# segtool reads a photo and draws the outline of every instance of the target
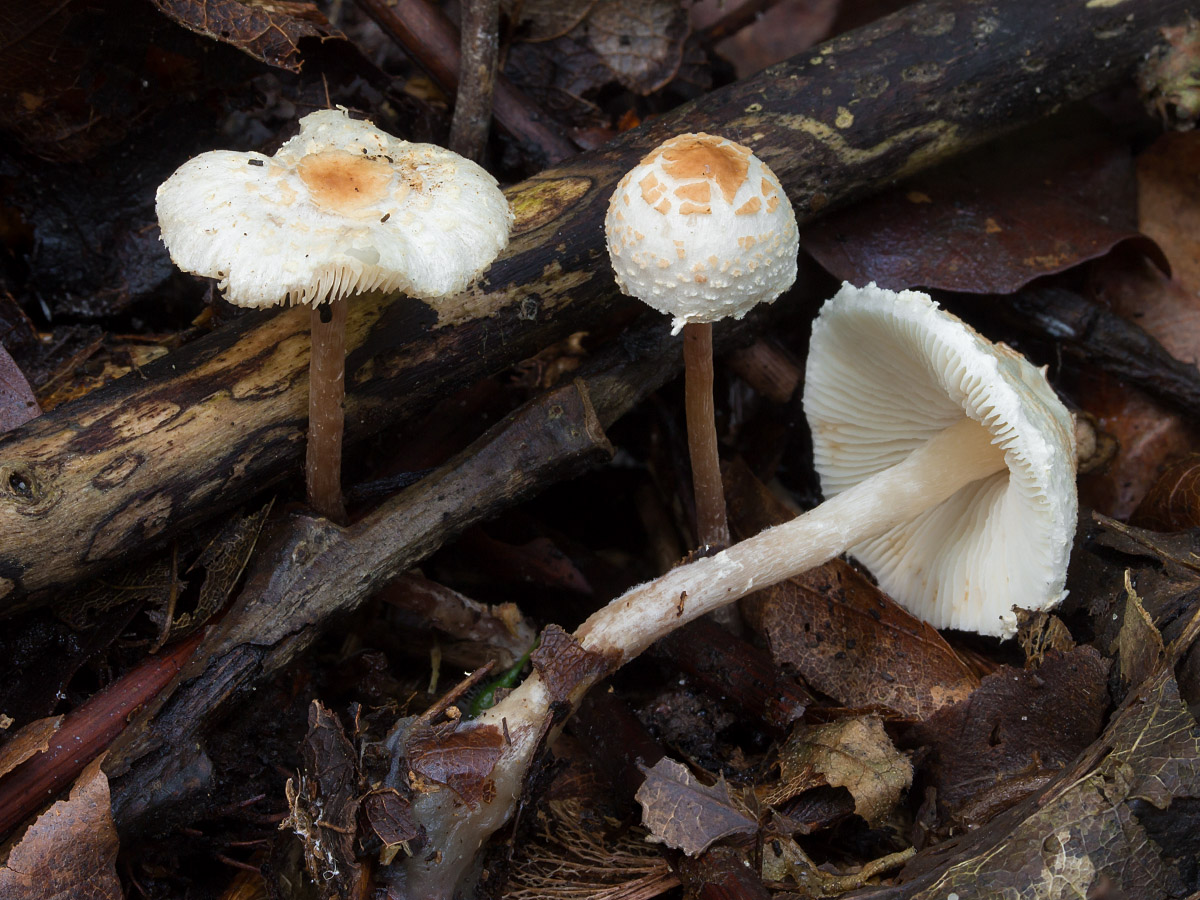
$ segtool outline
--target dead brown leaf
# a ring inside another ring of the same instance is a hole
[[[424,833],[424,828],[418,824],[412,813],[410,802],[392,787],[367,792],[360,806],[360,816],[363,821],[364,832],[371,834],[382,844],[385,859],[401,849],[411,853],[415,848],[411,845],[419,842]]]
[[[102,757],[95,760],[80,774],[67,799],[57,801],[33,823],[11,851],[0,873],[0,897],[24,900],[123,900],[124,894],[115,870],[118,838],[111,814],[108,779],[101,769]]]
[[[1116,652],[1119,675],[1126,688],[1142,683],[1160,670],[1166,652],[1161,635],[1143,606],[1132,582],[1130,569],[1125,571],[1125,584],[1126,600],[1121,627],[1116,640],[1109,652]]]
[[[875,716],[859,716],[814,727],[798,725],[780,752],[781,778],[786,783],[798,783],[808,778],[808,772],[817,773],[829,786],[846,788],[854,798],[855,812],[873,826],[878,826],[899,802],[901,795],[911,786],[913,774],[912,763],[893,746],[883,727],[882,720]]]
[[[1184,288],[1194,310],[1200,313],[1200,303],[1196,299],[1196,292],[1200,287],[1200,185],[1195,177],[1200,165],[1200,133],[1165,133],[1148,149],[1141,154],[1137,161],[1138,197],[1138,216],[1141,230],[1155,241],[1169,260],[1175,278]]]
[[[587,18],[586,29],[589,44],[611,72],[617,82],[636,93],[648,94],[664,86],[674,78],[682,63],[684,42],[691,30],[687,10],[675,0],[599,0]]]
[[[849,707],[886,707],[907,718],[922,720],[942,707],[965,699],[979,684],[975,676],[934,628],[912,616],[846,563],[838,559],[742,600],[742,609],[752,627],[764,635],[776,663],[795,668],[811,686]],[[743,464],[735,463],[727,467],[725,481],[731,519],[738,534],[744,537],[793,518],[791,511],[766,491]]]
[[[1200,454],[1192,453],[1168,467],[1154,483],[1130,518],[1131,523],[1151,530],[1167,532],[1183,530],[1200,526]]]
[[[964,898],[1003,896],[1023,900],[1051,897],[1109,897],[1127,900],[1157,900],[1188,895],[1178,867],[1193,864],[1193,849],[1186,850],[1187,857],[1172,857],[1146,832],[1151,810],[1168,810],[1177,801],[1200,797],[1200,735],[1168,669],[1144,687],[1144,692],[1121,710],[1095,745],[1050,786],[985,827],[922,852],[906,867],[902,884],[878,894],[879,900],[942,900],[955,893]]]
[[[51,740],[60,727],[64,716],[58,715],[33,721],[14,732],[0,747],[0,778],[31,757],[43,752],[49,747]]]
[[[1078,395],[1085,410],[1095,417],[1103,431],[1115,438],[1118,450],[1112,460],[1101,470],[1079,476],[1079,504],[1118,519],[1129,519],[1156,481],[1165,466],[1200,445],[1200,429],[1185,416],[1173,411],[1134,388],[1103,372],[1092,371],[1084,374],[1078,382]]]
[[[0,344],[0,434],[41,415],[41,410],[33,391],[25,375],[5,348]],[[19,490],[14,484],[13,489]]]
[[[504,0],[502,6],[510,17],[517,13],[518,39],[527,42],[539,42],[548,41],[566,35],[582,22],[596,4],[597,0]]]
[[[418,778],[447,787],[455,792],[466,805],[473,808],[494,798],[496,790],[492,772],[504,749],[505,739],[500,730],[492,726],[459,729],[455,725],[434,727],[417,723],[405,742],[406,755],[410,769]]]
[[[1038,670],[1005,667],[984,678],[979,688],[966,700],[945,709],[912,729],[906,740],[928,746],[927,775],[943,808],[953,816],[973,802],[975,817],[982,815],[979,798],[987,793],[989,815],[1020,800],[1024,793],[1075,758],[1100,733],[1108,703],[1107,676],[1109,664],[1094,648],[1085,646],[1066,653],[1050,652]]]
[[[1042,610],[1034,612],[1017,609],[1018,629],[1017,640],[1025,656],[1027,668],[1037,668],[1044,662],[1047,654],[1051,651],[1067,652],[1075,648],[1075,642],[1066,626],[1058,616]]]
[[[702,785],[684,765],[664,757],[651,768],[641,766],[647,778],[634,796],[643,809],[643,825],[651,832],[647,839],[682,851],[689,856],[697,856],[714,842],[734,834],[750,834],[757,830],[757,822],[734,801],[722,776],[711,786]]]
[[[900,186],[826,216],[819,223],[801,231],[801,245],[839,279],[897,289],[918,286],[971,293],[1012,293],[1038,277],[1063,271],[1106,254],[1122,242],[1131,242],[1166,266],[1161,250],[1136,230],[1133,214],[1133,181],[1127,144],[1086,123],[1059,121],[988,146],[965,159],[912,178]]]
[[[531,662],[540,675],[553,702],[569,702],[574,694],[578,694],[581,687],[585,690],[593,684],[598,676],[610,669],[610,663],[602,655],[584,649],[577,639],[557,625],[550,625],[543,632],[538,646],[531,655]]]
[[[301,69],[303,58],[297,43],[304,38],[331,39],[344,39],[344,35],[330,24],[314,3],[274,0],[270,4],[242,2],[238,0],[154,0],[155,5],[166,15],[189,30],[236,47],[252,57],[274,66],[296,72]]]

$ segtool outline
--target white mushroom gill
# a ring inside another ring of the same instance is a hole
[[[814,326],[803,400],[813,433],[815,463],[829,497],[897,463],[939,431],[963,417],[982,423],[1005,454],[1006,470],[966,487],[936,507],[849,549],[892,596],[930,624],[1007,637],[1016,631],[1014,607],[1043,608],[1061,600],[1076,513],[1072,419],[1038,370],[1007,346],[991,344],[922,293],[884,291],[872,284],[862,290],[846,286],[826,305]]]

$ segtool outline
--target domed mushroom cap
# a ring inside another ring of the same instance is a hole
[[[315,304],[370,290],[401,290],[422,298],[436,298],[461,290],[506,247],[513,215],[494,178],[480,166],[440,147],[401,141],[339,110],[322,110],[300,119],[300,132],[274,154],[210,151],[185,162],[157,191],[157,210],[163,238],[175,263],[185,271],[220,279],[219,287],[230,301],[241,306],[268,306],[283,302]]]
[[[1062,599],[1077,510],[1074,470],[1074,434],[1071,417],[1038,369],[1005,345],[991,343],[920,292],[890,292],[871,284],[861,290],[847,284],[824,306],[813,328],[803,401],[813,434],[815,464],[827,496],[835,495],[871,475],[895,465],[937,433],[965,416],[984,425],[1004,452],[1007,470],[969,485],[936,508],[850,550],[876,576],[882,588],[913,613],[934,625],[1008,638],[1017,630],[1013,607],[1044,610]]]
[[[740,318],[760,301],[772,302],[796,280],[798,236],[794,212],[774,173],[746,147],[713,134],[683,134],[666,141],[621,179],[609,203],[605,235],[620,290],[673,317],[676,333],[687,322],[713,322],[726,317]]]

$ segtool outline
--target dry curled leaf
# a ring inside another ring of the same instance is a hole
[[[757,822],[735,803],[723,778],[711,786],[702,785],[686,767],[668,758],[663,758],[652,767],[640,766],[647,778],[634,796],[643,809],[643,824],[650,832],[648,840],[662,843],[695,857],[717,840],[735,834],[749,834],[757,831]]]
[[[303,38],[345,38],[342,34],[330,24],[314,3],[275,0],[269,4],[242,2],[238,0],[152,0],[165,15],[190,30],[236,47],[252,57],[277,67],[298,72],[304,62],[298,44]]]
[[[885,731],[881,719],[873,715],[845,719],[815,727],[800,726],[792,733],[780,754],[781,777],[786,782],[794,782],[810,771],[820,775],[829,786],[846,788],[855,799],[855,812],[873,826],[880,824],[899,802],[902,794],[911,786],[913,774],[912,763],[895,748]]]
[[[115,870],[118,838],[111,814],[108,779],[100,768],[102,757],[95,760],[80,774],[67,799],[57,801],[34,822],[11,851],[0,873],[0,897],[24,900],[123,900],[124,894]]]

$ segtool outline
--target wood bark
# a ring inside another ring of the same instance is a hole
[[[924,168],[1104,88],[1127,83],[1164,26],[1182,21],[1191,4],[1178,0],[1086,4],[1071,0],[998,5],[977,0],[927,0],[673,111],[591,153],[580,155],[508,190],[517,218],[511,245],[480,282],[436,311],[413,299],[366,296],[351,300],[347,326],[347,436],[354,441],[415,415],[458,386],[503,369],[579,329],[599,331],[634,302],[617,296],[605,255],[602,221],[616,179],[662,140],[682,131],[717,130],[748,145],[777,172],[803,224],[828,208]],[[295,470],[303,452],[309,351],[306,309],[251,314],[141,370],[145,378],[126,378],[0,437],[0,613],[13,613],[45,601],[55,589],[97,572],[248,498]]]

